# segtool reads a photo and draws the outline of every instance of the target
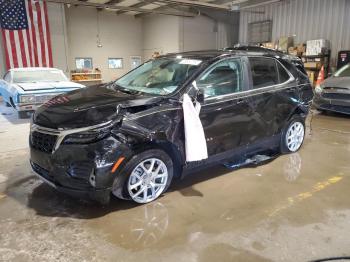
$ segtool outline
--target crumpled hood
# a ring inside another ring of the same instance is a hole
[[[65,82],[46,82],[26,83],[18,83],[17,86],[18,86],[25,91],[48,90],[56,89],[73,88],[80,88],[84,87],[83,85],[76,83],[68,81],[63,81]]]
[[[34,115],[34,123],[45,127],[59,129],[57,128],[62,128],[66,129],[83,127],[95,125],[109,121],[117,118],[118,110],[117,108],[128,108],[152,104],[155,103],[161,99],[160,97],[156,97],[141,95],[131,95],[117,90],[108,85],[98,85],[72,91],[55,97],[38,108]]]
[[[346,88],[350,90],[350,77],[329,77],[331,78],[327,78],[323,84],[324,87],[337,87]]]

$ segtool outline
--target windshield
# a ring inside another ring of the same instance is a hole
[[[337,77],[350,77],[350,64],[348,64],[344,66],[337,71],[335,72],[334,76]]]
[[[16,83],[26,83],[45,82],[54,82],[67,81],[67,79],[65,75],[59,70],[38,70],[34,71],[14,71],[13,74],[13,82]]]
[[[201,62],[201,60],[174,58],[160,58],[158,59],[149,61],[117,80],[115,83],[119,86],[130,91],[134,91],[156,95],[166,95],[171,93],[174,91],[191,75]]]

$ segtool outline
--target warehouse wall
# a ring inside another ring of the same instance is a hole
[[[180,50],[186,51],[215,49],[219,47],[219,23],[210,18],[203,16],[198,16],[194,18],[180,18]],[[222,42],[222,38],[226,38],[224,31],[220,31],[221,42]]]
[[[97,19],[97,10],[92,8],[76,7],[72,6],[66,9],[68,42],[69,50],[69,65],[70,69],[75,69],[75,57],[92,57],[94,68],[99,68],[102,72],[103,81],[106,82],[117,78],[129,71],[131,69],[130,56],[142,56],[142,19],[134,19],[134,17],[125,15],[117,16],[115,12],[103,11],[99,14],[99,20],[100,36],[102,47],[97,47],[97,36],[98,32]],[[108,69],[108,58],[123,58],[123,69]]]
[[[247,33],[248,23],[267,20],[273,20],[272,36],[272,40],[276,40],[282,36],[288,36],[295,35],[295,42],[298,43],[308,40],[324,38],[331,41],[332,55],[334,64],[338,51],[344,49],[350,49],[350,15],[350,1],[346,0],[291,0],[280,3],[272,4],[247,10],[241,12],[240,19],[240,28],[239,37],[240,43],[247,43]],[[255,12],[265,12],[261,14]]]
[[[142,25],[143,47],[143,53],[146,60],[151,58],[152,54],[157,51],[161,54],[164,54],[172,52],[177,52],[180,50],[179,41],[179,17],[172,16],[158,15],[153,15],[142,18]],[[136,20],[141,20],[140,18]]]
[[[50,29],[52,50],[53,62],[54,67],[62,69],[68,75],[69,71],[68,64],[68,54],[67,37],[65,16],[64,5],[60,4],[48,3],[48,13]]]
[[[1,79],[4,75],[6,71],[5,64],[5,53],[4,48],[2,42],[3,44],[2,40],[2,36],[0,33],[0,44],[1,42],[0,51],[0,77]]]
[[[163,54],[174,52],[198,50],[215,49],[225,47],[228,45],[227,29],[223,23],[217,22],[214,20],[205,16],[198,16],[194,18],[189,18],[158,15],[153,15],[143,18],[143,47],[145,59],[149,59],[154,52],[157,51]]]

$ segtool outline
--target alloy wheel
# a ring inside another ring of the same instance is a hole
[[[301,122],[294,122],[288,129],[286,135],[286,144],[288,149],[292,152],[296,152],[301,146],[303,142],[305,133],[304,126]]]
[[[135,167],[131,173],[127,184],[127,188],[130,196],[135,202],[140,203],[147,203],[152,201],[159,197],[166,187],[168,178],[168,170],[166,166],[163,161],[157,158],[151,158],[144,160]]]

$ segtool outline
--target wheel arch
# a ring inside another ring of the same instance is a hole
[[[177,177],[181,177],[182,169],[183,171],[184,156],[175,144],[169,141],[165,140],[161,140],[159,141],[146,141],[142,143],[137,143],[133,149],[134,153],[137,154],[147,150],[154,149],[158,149],[164,151],[172,159],[174,167],[174,177],[179,178]]]

